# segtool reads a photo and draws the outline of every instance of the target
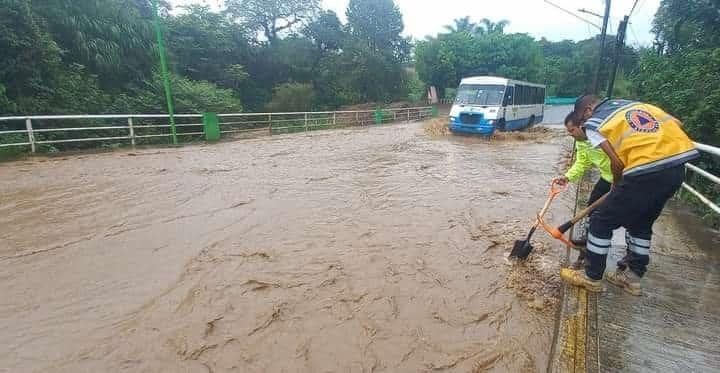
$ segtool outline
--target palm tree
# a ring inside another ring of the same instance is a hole
[[[469,16],[466,17],[455,19],[453,25],[448,25],[444,26],[446,30],[452,33],[469,33],[471,34],[476,32],[478,25],[471,21]]]
[[[504,29],[509,25],[509,21],[505,20],[501,20],[497,22],[493,22],[486,18],[481,19],[479,24],[478,29],[482,29],[486,33],[504,33]]]

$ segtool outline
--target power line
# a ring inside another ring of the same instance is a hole
[[[546,3],[582,21],[588,24],[593,26],[598,29],[601,29],[601,27],[587,19],[584,18],[556,4],[555,4],[548,0],[544,0]]]
[[[632,14],[634,11],[637,5],[639,0],[635,0],[633,5],[628,15],[628,17],[632,16]]]
[[[582,9],[578,9],[579,12],[589,14],[595,16],[599,18],[603,18],[603,15],[601,15],[595,12],[588,10],[584,8],[580,8]]]

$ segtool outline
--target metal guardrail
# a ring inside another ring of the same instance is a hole
[[[168,114],[124,114],[122,115],[49,115],[0,117],[0,126],[9,127],[5,130],[0,129],[0,148],[17,147],[28,147],[32,153],[38,152],[38,145],[45,145],[90,142],[126,141],[134,146],[140,141],[156,138],[171,138],[169,119]],[[352,126],[360,126],[405,121],[409,122],[429,118],[433,112],[432,107],[419,107],[354,111],[299,112],[265,113],[240,113],[218,114],[221,133],[225,134],[242,133],[286,133]],[[204,131],[201,114],[175,114],[177,136],[204,136]],[[16,135],[11,142],[7,142],[8,135]]]
[[[720,214],[720,207],[707,197],[695,189],[687,183],[683,183],[682,188],[683,188],[698,198],[702,202],[718,214]],[[686,169],[697,174],[714,183],[720,186],[720,177],[712,174],[695,165],[688,163],[686,165]],[[720,158],[720,148],[715,147],[708,145],[699,143],[695,143],[697,149],[701,151]]]

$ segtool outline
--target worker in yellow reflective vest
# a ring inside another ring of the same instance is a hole
[[[619,286],[632,295],[641,295],[640,279],[644,276],[649,260],[653,225],[662,211],[666,203],[680,188],[684,179],[684,164],[700,156],[696,148],[681,128],[682,124],[677,118],[650,104],[625,100],[601,100],[595,95],[585,95],[578,99],[575,105],[574,114],[583,124],[586,135],[593,146],[601,148],[609,157],[613,176],[612,188],[605,202],[591,215],[587,244],[586,270],[561,269],[561,278],[568,283],[583,287],[590,291],[599,292],[603,290],[601,282],[605,269],[613,231],[621,226],[626,229],[627,254],[619,263],[617,272],[606,273],[605,278],[612,284]]]

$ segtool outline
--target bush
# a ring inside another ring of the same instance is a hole
[[[175,113],[201,113],[207,111],[221,113],[242,112],[243,108],[240,100],[232,90],[220,88],[215,84],[205,81],[196,81],[176,75],[171,75],[171,86],[174,103]],[[155,72],[151,81],[147,81],[144,87],[128,94],[119,95],[111,107],[111,111],[117,113],[167,113],[167,107],[162,77],[160,73]]]
[[[274,88],[271,102],[267,106],[267,110],[274,112],[297,112],[312,111],[315,100],[315,92],[312,84],[304,83],[298,83],[291,82],[278,85]]]
[[[425,85],[419,78],[418,73],[414,70],[408,70],[405,74],[404,85],[405,83],[405,90],[407,93],[407,97],[408,101],[416,103],[418,102],[425,101],[426,97]]]

